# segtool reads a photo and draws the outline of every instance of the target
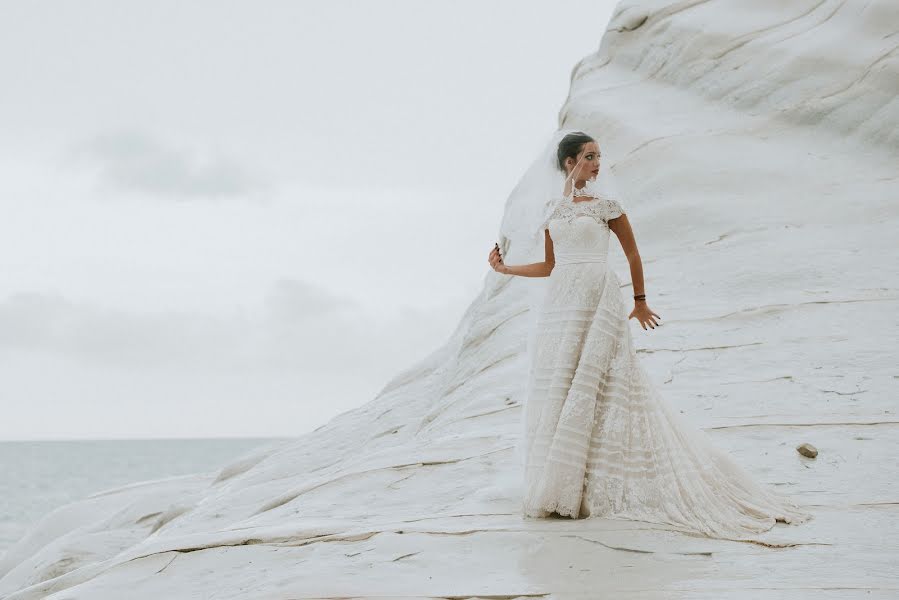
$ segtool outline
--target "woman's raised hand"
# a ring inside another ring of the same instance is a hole
[[[505,268],[498,244],[495,244],[494,248],[490,252],[488,258],[488,262],[493,270],[504,274]]]

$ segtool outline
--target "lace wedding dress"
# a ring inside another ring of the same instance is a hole
[[[562,516],[631,519],[680,526],[712,537],[735,536],[772,529],[776,521],[799,524],[812,518],[787,498],[760,485],[725,453],[713,446],[704,431],[690,425],[664,402],[635,353],[619,279],[607,264],[610,233],[607,221],[625,213],[619,200],[608,197],[577,200],[564,197],[544,223],[553,241],[555,262],[536,321],[535,348],[529,369],[529,387],[523,415],[525,484],[522,508],[524,516],[542,518],[555,512]]]

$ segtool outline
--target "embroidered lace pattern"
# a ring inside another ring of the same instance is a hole
[[[599,223],[607,224],[609,220],[616,218],[625,213],[620,199],[610,196],[605,192],[599,190],[597,186],[589,185],[581,189],[575,188],[571,191],[581,200],[574,200],[571,195],[561,197],[554,199],[554,207],[541,226],[541,230],[547,228],[550,221],[554,219],[559,219],[570,222],[574,218],[584,215],[593,217]]]

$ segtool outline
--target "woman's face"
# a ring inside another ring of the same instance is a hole
[[[569,157],[566,161],[568,166],[569,174],[571,174],[571,169],[580,161],[573,175],[572,179],[578,181],[596,178],[599,172],[600,162],[600,152],[596,142],[590,142],[583,145],[581,151],[576,158]]]

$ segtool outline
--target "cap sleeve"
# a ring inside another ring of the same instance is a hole
[[[543,234],[543,231],[547,229],[549,225],[549,221],[550,221],[553,215],[549,213],[546,217],[542,223],[539,228],[539,233]]]
[[[613,198],[604,198],[605,210],[605,220],[607,221],[619,217],[626,212],[619,199]]]
[[[548,228],[549,224],[549,221],[553,219],[556,215],[558,211],[558,200],[552,200],[547,205],[545,209],[545,215],[544,219],[539,228],[538,233],[542,235],[544,230]]]

